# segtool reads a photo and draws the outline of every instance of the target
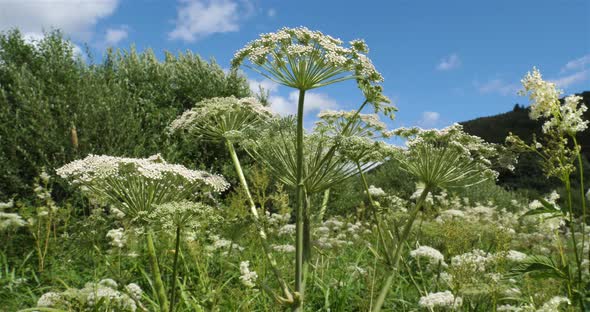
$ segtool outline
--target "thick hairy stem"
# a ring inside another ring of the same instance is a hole
[[[330,188],[329,188],[324,191],[324,192],[321,206],[319,214],[317,216],[317,223],[319,223],[323,222],[324,216],[327,209],[327,207],[330,195]]]
[[[262,225],[254,202],[242,169],[241,164],[232,143],[228,140],[226,140],[226,144],[230,153],[233,163],[241,185],[247,197],[250,208],[263,248],[265,255],[270,266],[283,291],[286,301],[293,301],[292,295],[287,284],[282,277],[278,269],[278,265],[271,252],[266,233]]]
[[[418,214],[429,191],[429,186],[425,187],[416,203],[414,209],[411,213],[404,227],[400,237],[400,241],[398,241],[392,260],[392,271],[385,282],[376,301],[375,305],[372,311],[377,312],[381,311],[383,305],[386,297],[390,289],[394,279],[397,274],[397,268],[405,242],[409,235],[414,222]]]
[[[154,281],[154,286],[157,293],[160,308],[162,312],[169,312],[169,308],[166,291],[165,290],[160,271],[155,248],[153,240],[153,233],[151,229],[149,229],[146,235],[147,245],[147,249],[150,262],[152,268],[152,272]]]
[[[175,251],[173,263],[173,270],[171,287],[170,306],[170,312],[174,312],[174,307],[176,299],[176,285],[178,265],[178,257],[180,250],[181,227],[177,227],[176,231],[175,244]]]
[[[299,94],[297,120],[296,156],[296,177],[297,181],[296,190],[297,197],[296,204],[296,251],[295,284],[295,290],[298,296],[297,300],[293,307],[293,311],[303,311],[304,285],[303,281],[304,277],[304,270],[303,265],[304,261],[303,257],[304,249],[304,216],[303,212],[304,208],[304,193],[303,160],[304,154],[303,147],[303,122],[304,104],[305,90],[300,90]]]
[[[382,246],[383,246],[385,253],[384,251],[388,265],[392,265],[392,261],[390,253],[385,242],[384,236],[382,228],[381,221],[374,203],[372,196],[369,191],[369,187],[366,178],[362,169],[359,163],[357,161],[356,165],[362,180],[365,191],[368,197],[370,207],[377,226],[378,231],[378,235]]]

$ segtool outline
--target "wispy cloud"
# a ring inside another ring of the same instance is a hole
[[[458,68],[461,64],[461,61],[459,57],[456,53],[454,53],[450,55],[441,59],[440,63],[436,66],[436,69],[442,71],[446,71]]]
[[[259,92],[261,87],[266,91],[271,92],[269,93],[274,93],[278,91],[279,84],[268,79],[265,78],[261,80],[252,79],[248,79],[249,86],[252,93],[257,93]]]
[[[230,0],[180,0],[181,4],[177,11],[177,17],[175,21],[175,28],[167,35],[171,39],[192,42],[217,33],[233,32],[238,31],[240,27],[239,23],[242,16],[247,16],[243,12],[250,10],[250,5],[246,2],[241,6],[239,2]]]
[[[128,27],[126,26],[122,26],[118,28],[110,28],[106,30],[105,38],[104,40],[107,45],[115,45],[117,44],[128,37]]]
[[[436,126],[440,120],[440,113],[436,112],[428,111],[422,112],[422,116],[418,123],[419,126],[425,128],[432,128]]]
[[[87,1],[71,0],[49,1],[36,1],[6,0],[0,2],[0,30],[5,30],[17,27],[24,33],[34,33],[41,34],[45,29],[58,28],[74,38],[88,40],[92,35],[94,31],[94,27],[99,20],[113,14],[117,7],[119,0]]]
[[[515,95],[520,88],[518,84],[514,83],[510,83],[505,81],[501,79],[491,79],[484,83],[474,82],[475,87],[477,88],[479,92],[484,94],[495,93],[506,96],[509,95]]]
[[[555,83],[558,87],[562,88],[566,88],[578,83],[584,81],[588,79],[590,70],[581,70],[583,71],[578,71],[571,74],[570,74],[553,79],[549,80]]]
[[[579,58],[570,61],[566,63],[563,67],[561,71],[563,72],[568,71],[577,71],[586,69],[587,66],[590,66],[590,53]]]

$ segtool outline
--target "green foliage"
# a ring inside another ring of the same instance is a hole
[[[216,144],[203,144],[197,149],[180,144],[180,138],[169,138],[164,130],[177,115],[203,99],[218,96],[246,96],[250,94],[247,82],[234,72],[227,74],[213,61],[207,62],[190,52],[173,55],[167,52],[164,60],[159,60],[153,51],[137,52],[133,47],[129,50],[109,50],[101,63],[91,63],[91,56],[82,57],[74,54],[73,47],[58,31],[47,33],[45,38],[33,44],[27,44],[18,29],[0,34],[0,139],[3,143],[0,149],[0,199],[17,194],[24,197],[32,194],[31,184],[43,165],[49,170],[89,154],[106,154],[132,157],[147,156],[160,152],[171,161],[194,165],[195,160],[209,165],[208,169],[221,170],[225,153]]]

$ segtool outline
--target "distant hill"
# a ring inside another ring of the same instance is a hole
[[[482,117],[460,123],[466,132],[478,136],[491,143],[504,143],[507,135],[511,132],[517,135],[529,143],[535,133],[539,137],[541,134],[542,121],[534,121],[529,118],[529,114],[530,108],[516,104],[512,111],[488,117]],[[511,188],[526,188],[533,189],[540,192],[546,192],[559,184],[555,181],[547,180],[544,176],[537,164],[537,159],[532,155],[523,155],[520,160],[516,170],[513,174],[505,173],[500,177],[500,183]],[[590,159],[590,128],[578,135],[578,141],[587,160]],[[578,95],[582,96],[587,107],[590,107],[590,91],[585,91]],[[585,111],[585,119],[590,121],[590,111]]]

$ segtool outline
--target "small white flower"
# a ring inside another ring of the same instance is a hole
[[[250,271],[249,266],[249,261],[242,261],[240,264],[240,272],[241,274],[240,279],[242,283],[243,284],[247,287],[252,288],[256,286],[256,284],[255,283],[258,277],[257,273],[254,271]]]
[[[47,292],[40,297],[37,302],[37,307],[53,307],[58,304],[59,304],[62,298],[60,294],[55,292]]]
[[[430,264],[434,265],[438,265],[439,263],[443,263],[444,266],[444,257],[442,253],[436,249],[428,246],[421,246],[416,249],[410,252],[410,256],[414,258],[425,258],[429,260]]]
[[[436,307],[445,308],[456,308],[461,306],[463,302],[461,297],[456,297],[449,291],[443,291],[445,292],[428,293],[428,295],[421,297],[419,301],[419,305],[426,308],[433,309]]]

